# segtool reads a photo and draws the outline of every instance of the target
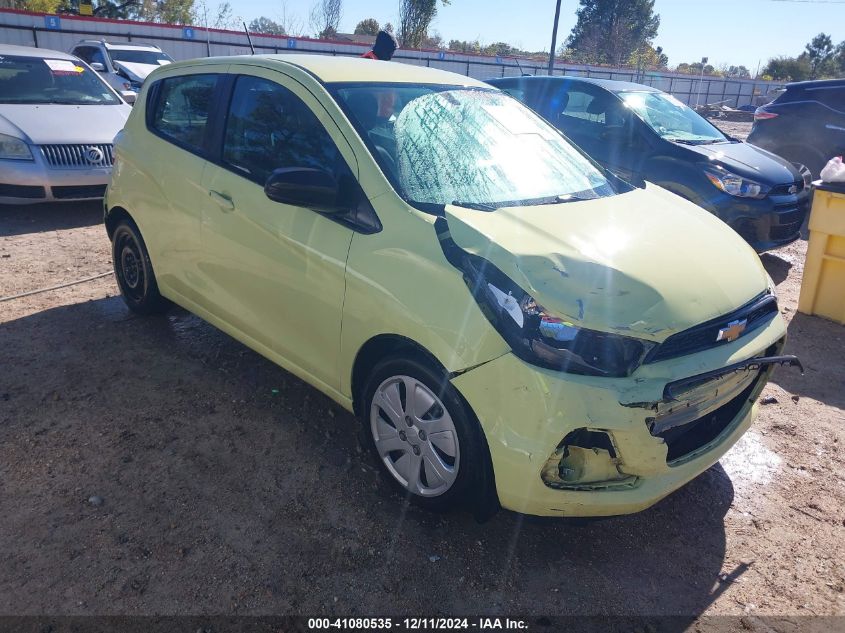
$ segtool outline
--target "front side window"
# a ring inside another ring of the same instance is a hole
[[[151,120],[152,127],[161,134],[190,150],[199,151],[203,148],[209,113],[217,81],[218,75],[209,73],[208,75],[190,75],[168,78],[161,80]]]
[[[704,144],[726,142],[727,138],[719,130],[690,108],[671,95],[659,92],[638,92],[619,93],[626,107],[634,112],[650,127],[664,139],[676,142],[692,144]]]
[[[572,89],[567,91],[563,90],[559,98],[560,106],[560,113],[564,116],[578,119],[594,123],[605,123],[605,115],[608,109],[606,101],[590,93],[576,89]]]
[[[346,163],[327,131],[307,105],[287,88],[271,81],[251,76],[240,76],[237,80],[228,113],[222,159],[236,171],[259,184],[263,185],[274,170],[282,168],[299,167],[319,169],[332,174],[339,180]]]
[[[333,93],[399,194],[409,201],[423,206],[455,204],[493,208],[504,206],[550,203],[571,198],[595,198],[616,193],[602,172],[552,127],[516,100],[497,90],[410,84],[335,86]]]
[[[123,103],[104,83],[95,72],[70,59],[47,59],[31,57],[7,56],[0,56],[0,103],[11,104],[54,104],[77,105],[115,105]]]

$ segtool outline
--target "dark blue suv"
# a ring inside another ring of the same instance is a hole
[[[647,86],[625,82],[582,78],[545,76],[495,79],[489,83],[507,92],[536,111],[559,129],[586,153],[610,171],[629,181],[647,180],[692,201],[725,221],[759,252],[776,248],[797,240],[809,207],[809,171],[771,153],[727,136],[673,96]]]
[[[758,109],[755,114],[755,122],[748,142],[773,152],[791,161],[805,164],[816,178],[830,158],[845,154],[845,79],[801,82],[789,84],[784,93],[771,103]]]

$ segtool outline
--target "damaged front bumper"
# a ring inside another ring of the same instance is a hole
[[[475,412],[485,432],[492,459],[500,503],[506,508],[528,514],[552,516],[605,516],[625,514],[645,509],[692,479],[715,463],[750,426],[756,411],[756,400],[776,363],[794,364],[792,357],[767,358],[782,351],[786,326],[778,315],[767,326],[731,344],[684,357],[641,366],[629,379],[583,376],[536,368],[509,354],[453,378],[453,383]]]

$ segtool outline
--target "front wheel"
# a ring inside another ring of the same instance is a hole
[[[389,480],[418,505],[438,511],[464,505],[473,505],[478,515],[478,501],[494,495],[488,449],[477,421],[444,372],[433,368],[433,364],[419,360],[394,358],[383,361],[374,368],[364,390],[363,421],[371,447]]]

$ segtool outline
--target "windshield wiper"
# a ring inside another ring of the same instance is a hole
[[[452,201],[451,205],[469,209],[482,211],[489,212],[495,211],[498,207],[486,203],[470,202]]]
[[[592,197],[587,197],[570,194],[565,194],[563,195],[556,196],[556,202],[561,203],[575,202],[591,200],[596,199],[595,195]]]
[[[726,139],[687,139],[673,138],[669,138],[665,140],[672,142],[687,145],[693,145],[691,146],[708,144],[721,143],[726,142]]]

